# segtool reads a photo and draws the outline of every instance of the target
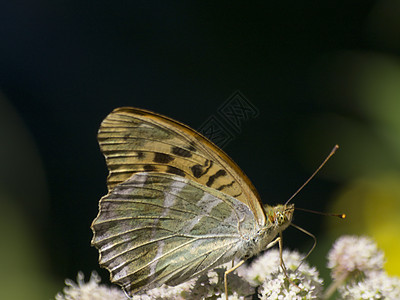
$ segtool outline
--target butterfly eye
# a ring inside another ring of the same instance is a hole
[[[277,219],[279,224],[283,224],[285,220],[285,218],[284,214],[278,212],[277,215]]]

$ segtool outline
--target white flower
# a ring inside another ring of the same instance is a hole
[[[234,291],[233,295],[229,295],[228,298],[228,300],[244,300],[245,298],[244,296],[240,296],[235,292]],[[222,293],[218,298],[217,296],[216,300],[225,300],[226,298],[225,293]]]
[[[384,299],[391,300],[400,299],[400,278],[396,277],[389,277],[385,272],[381,271],[379,272],[372,272],[362,281],[358,282],[354,281],[350,284],[338,289],[343,299]]]
[[[221,299],[225,299],[224,276],[226,268],[217,268],[210,271],[206,274],[201,275],[196,281],[192,289],[188,299],[215,299],[215,297],[221,297]],[[244,296],[254,294],[254,288],[246,280],[239,276],[233,273],[229,273],[227,278],[228,288],[233,291],[233,295],[229,295],[228,298],[234,300],[240,299],[244,299]]]
[[[367,272],[380,270],[383,268],[384,260],[384,256],[383,251],[379,250],[375,242],[371,239],[367,237],[347,236],[343,236],[337,240],[328,255],[328,267],[332,269],[332,277],[336,279],[354,272],[358,271],[366,273]]]
[[[99,284],[101,280],[99,276],[96,272],[92,272],[90,279],[86,284],[84,281],[84,276],[82,272],[79,272],[77,276],[77,284],[71,280],[67,279],[65,282],[66,286],[63,290],[63,293],[58,293],[55,298],[57,300],[104,300],[109,299],[122,300],[126,300],[126,296],[122,290],[118,288],[108,287]]]
[[[297,300],[306,299],[320,299],[322,292],[322,280],[318,277],[310,276],[310,274],[303,273],[300,271],[287,270],[290,281],[283,272],[275,273],[271,275],[271,278],[266,280],[263,284],[260,289],[260,299],[264,300],[267,299],[299,299]]]
[[[194,280],[191,280],[176,286],[171,286],[163,285],[157,288],[146,291],[146,293],[141,295],[133,295],[132,300],[140,300],[163,299],[176,299],[183,300],[187,298],[194,283]]]
[[[265,280],[268,275],[278,270],[280,263],[279,251],[275,249],[270,250],[265,252],[261,255],[254,259],[250,266],[243,266],[237,269],[238,275],[243,277],[247,279],[251,283],[256,286],[262,284]],[[284,251],[285,259],[288,252]]]
[[[115,287],[109,287],[100,284],[101,279],[97,273],[93,271],[89,280],[86,284],[84,281],[84,276],[82,272],[79,272],[77,276],[77,283],[74,282],[68,279],[65,281],[66,285],[62,293],[58,293],[55,298],[57,300],[107,300],[111,299],[116,300],[127,300],[127,297],[121,288]],[[182,300],[186,299],[194,282],[194,279],[177,286],[172,287],[164,285],[162,286],[148,291],[144,294],[133,295],[131,299],[134,300],[170,299],[178,299]]]
[[[322,279],[319,278],[319,273],[314,267],[310,267],[306,262],[302,262],[302,256],[296,251],[283,250],[283,260],[287,269],[287,274],[290,279],[289,281],[280,266],[280,259],[279,250],[273,249],[266,252],[260,257],[253,261],[250,267],[245,268],[245,270],[240,271],[248,280],[256,284],[262,284],[260,290],[260,299],[316,299],[320,298],[322,291]]]

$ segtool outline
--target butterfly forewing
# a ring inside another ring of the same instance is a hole
[[[248,206],[255,215],[257,223],[261,225],[265,224],[265,214],[256,191],[249,179],[232,160],[220,149],[200,134],[188,127],[172,119],[147,111],[134,108],[117,108],[102,123],[98,136],[101,149],[105,156],[110,173],[108,179],[109,192],[118,184],[123,182],[137,172],[156,172],[173,174],[190,179],[207,187],[213,188],[234,197]]]
[[[124,287],[130,295],[142,289],[150,289],[164,284],[173,285],[181,283],[233,258],[241,244],[241,237],[254,232],[255,218],[248,206],[234,198],[219,191],[197,183],[187,178],[166,173],[137,173],[129,179],[115,186],[110,193],[101,199],[99,215],[92,224],[94,235],[92,242],[100,251],[100,264],[111,272],[112,280]]]

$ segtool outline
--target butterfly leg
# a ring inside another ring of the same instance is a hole
[[[266,249],[268,249],[272,247],[282,239],[279,237],[277,238],[267,245]]]
[[[282,268],[283,272],[285,276],[291,284],[292,284],[300,289],[302,289],[299,286],[290,279],[287,273],[287,269],[284,263],[283,256],[283,245],[282,232],[280,232],[279,243],[279,247],[280,261],[280,265]]]
[[[122,289],[125,294],[125,295],[127,298],[128,299],[132,300],[133,298],[133,296],[132,298],[123,286]]]
[[[279,242],[279,248],[280,262],[280,266],[281,266],[286,278],[288,278],[289,281],[291,281],[288,276],[286,267],[284,263],[283,256],[283,245],[282,232],[280,232],[280,236],[267,245],[266,249],[268,249],[272,247],[277,243]]]
[[[225,271],[224,276],[224,282],[225,292],[226,300],[228,300],[228,290],[227,279],[227,275],[235,270],[242,265],[245,261],[246,260],[241,260],[238,264],[230,269]]]
[[[282,232],[280,232],[279,235],[280,235],[278,239],[279,239],[279,250],[280,260],[280,264],[286,277],[289,279],[288,275],[287,274],[286,267],[283,260],[283,245]]]

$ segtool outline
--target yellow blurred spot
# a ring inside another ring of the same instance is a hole
[[[385,266],[386,271],[391,275],[400,275],[400,243],[400,174],[391,174],[374,178],[358,180],[352,182],[339,194],[331,210],[345,210],[349,216],[344,222],[334,222],[334,220],[327,220],[330,233],[335,236],[347,234],[367,235],[372,237],[377,243],[379,248],[384,251],[387,262]]]

